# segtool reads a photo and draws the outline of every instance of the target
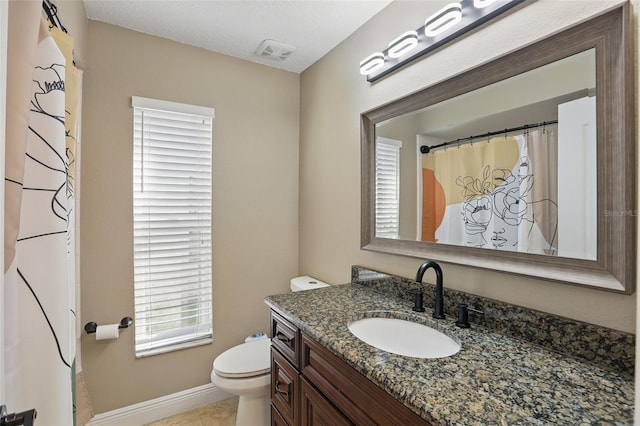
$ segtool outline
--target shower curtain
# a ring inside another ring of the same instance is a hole
[[[73,425],[74,419],[72,383],[75,354],[75,281],[73,167],[73,156],[78,115],[77,100],[80,86],[79,75],[63,54],[51,35],[47,24],[41,20],[41,2],[27,1],[9,3],[8,70],[6,161],[5,182],[5,382],[8,406],[20,411],[34,408],[38,411],[37,424],[52,425]],[[55,35],[67,55],[71,55],[71,42],[64,33]]]
[[[533,253],[556,254],[558,241],[557,234],[557,127],[553,126],[528,131],[522,134],[511,136],[502,136],[434,151],[422,157],[422,208],[421,239],[425,241],[485,248]]]

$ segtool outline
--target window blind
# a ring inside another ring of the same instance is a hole
[[[379,137],[376,141],[376,154],[375,195],[376,237],[396,239],[399,237],[399,206],[400,184],[400,149],[403,142],[395,140]]]
[[[211,181],[213,109],[144,98],[132,97],[134,113],[133,199],[135,338],[135,356],[140,357],[212,342],[212,326]]]

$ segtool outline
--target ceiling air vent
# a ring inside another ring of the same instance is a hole
[[[285,60],[294,50],[295,52],[296,47],[274,40],[266,39],[259,45],[256,51],[256,55],[262,57],[280,61]]]

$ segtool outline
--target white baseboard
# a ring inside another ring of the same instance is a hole
[[[186,411],[229,398],[233,396],[221,390],[213,384],[207,384],[201,386],[140,403],[96,415],[87,423],[87,426],[139,426]]]

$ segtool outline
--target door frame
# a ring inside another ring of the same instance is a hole
[[[8,2],[4,1],[0,1],[0,93],[6,94],[0,97],[0,175],[5,176],[5,138],[6,116],[6,96],[7,62],[8,26]],[[6,400],[4,370],[5,372],[5,347],[4,324],[5,313],[4,298],[4,243],[0,247],[0,264],[1,268],[0,281],[0,314],[0,348],[0,403]],[[4,241],[4,207],[0,211],[0,240]],[[0,187],[0,200],[4,200],[4,182]]]

